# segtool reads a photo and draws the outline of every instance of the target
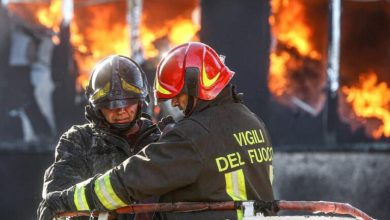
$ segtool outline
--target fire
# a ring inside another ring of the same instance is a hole
[[[73,20],[71,24],[71,41],[75,51],[75,57],[79,67],[80,74],[78,78],[79,91],[83,90],[88,82],[90,72],[96,62],[107,55],[114,54],[130,55],[130,44],[129,27],[126,21],[126,1],[122,0],[109,3],[88,5],[82,0],[75,0],[75,11]],[[197,5],[190,1],[184,3],[185,9],[178,8],[177,13],[161,13],[162,9],[156,6],[157,2],[151,3],[146,0],[143,4],[143,9],[140,28],[140,39],[143,47],[145,59],[157,57],[163,52],[178,44],[191,40],[199,40],[196,35],[200,28],[193,18],[193,14],[197,12]],[[167,7],[172,10],[172,5],[162,2],[163,7]]]
[[[167,1],[155,2],[144,1],[140,32],[142,45],[144,49],[144,55],[146,59],[156,57],[160,55],[175,46],[189,41],[199,41],[198,33],[200,29],[200,10],[198,0],[190,0],[184,2],[180,0],[171,0]],[[160,12],[165,11],[165,14]],[[177,5],[174,8],[173,5]]]
[[[314,50],[311,44],[310,40],[312,36],[311,30],[305,22],[305,15],[304,6],[299,1],[279,0],[274,0],[271,2],[272,12],[273,14],[270,18],[270,23],[272,27],[272,32],[277,38],[277,40],[282,42],[290,47],[296,48],[300,54],[311,57],[311,58],[320,59],[321,57],[319,53]],[[278,18],[275,17],[276,14]]]
[[[325,74],[320,71],[322,67],[321,55],[315,47],[313,40],[313,31],[307,23],[307,19],[303,2],[296,0],[292,1],[288,0],[271,0],[272,14],[269,19],[271,30],[275,39],[270,57],[269,89],[274,96],[282,103],[291,106],[291,99],[299,99],[313,107],[317,112],[322,108],[324,97],[321,90],[325,84]]]
[[[383,137],[390,137],[390,86],[385,82],[378,82],[378,78],[375,72],[371,71],[367,73],[363,73],[359,75],[359,81],[358,85],[349,87],[344,85],[341,90],[347,103],[349,104],[353,111],[349,115],[347,120],[356,120],[359,124],[364,126],[366,133],[376,139]]]
[[[60,25],[63,19],[62,12],[62,0],[49,0],[51,1],[39,2],[20,2],[14,1],[16,2],[10,2],[7,7],[10,10],[28,22],[31,22],[32,24],[41,25],[47,28],[52,30],[57,33],[60,31]]]
[[[42,9],[37,11],[36,16],[37,14],[37,18],[41,24],[48,28],[52,29],[55,33],[60,31],[60,24],[62,20],[62,12],[61,14],[62,6],[62,0],[51,0],[50,2],[50,6],[47,8]]]
[[[98,3],[90,5],[84,4],[84,0],[75,0],[75,10],[73,19],[70,26],[71,32],[71,42],[74,48],[74,56],[77,62],[79,70],[79,76],[77,80],[79,86],[78,90],[82,91],[87,85],[90,73],[94,65],[101,59],[106,56],[113,54],[120,54],[128,56],[130,55],[130,44],[129,29],[126,20],[126,1],[117,1],[109,3],[99,4]]]
[[[200,30],[200,26],[195,24],[189,19],[177,19],[167,23],[165,27],[161,27],[158,31],[150,29],[146,26],[141,26],[141,38],[143,46],[145,50],[145,58],[149,58],[158,56],[160,52],[158,48],[153,44],[156,40],[165,37],[167,37],[169,41],[168,47],[173,47],[170,45],[178,45],[185,42],[190,41],[199,41],[199,37],[195,34]]]

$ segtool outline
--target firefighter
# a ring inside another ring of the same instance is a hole
[[[159,138],[160,132],[142,110],[148,99],[148,84],[143,70],[132,60],[123,56],[112,55],[104,59],[97,64],[92,72],[86,92],[88,99],[88,103],[85,108],[85,114],[89,123],[80,126],[76,125],[61,136],[56,148],[55,161],[46,171],[44,176],[43,197],[50,192],[63,190],[77,183],[90,178],[99,173],[103,173],[124,161],[148,144],[155,141]],[[40,209],[44,207],[42,202]]]
[[[274,200],[272,188],[273,174],[273,153],[271,141],[264,123],[242,103],[241,99],[230,82],[234,74],[224,63],[224,59],[210,47],[202,43],[191,42],[176,47],[168,52],[158,65],[154,86],[155,94],[159,100],[170,100],[172,105],[181,109],[186,116],[179,121],[168,131],[163,133],[159,141],[149,145],[136,155],[131,157],[118,166],[101,175],[96,176],[60,192],[49,194],[46,199],[48,211],[38,219],[47,220],[59,211],[67,211],[94,210],[112,210],[130,204],[134,201],[158,195],[161,202],[201,202],[251,200]],[[160,213],[160,219],[242,219],[242,210],[235,211],[210,211],[183,213]],[[275,214],[271,211],[265,215]]]

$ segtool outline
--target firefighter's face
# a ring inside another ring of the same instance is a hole
[[[178,107],[181,111],[185,111],[186,107],[188,103],[188,95],[184,94],[180,94],[171,99],[171,103],[172,107]]]
[[[107,121],[112,124],[116,124],[127,123],[131,122],[135,119],[138,107],[138,103],[134,103],[136,104],[131,104],[125,107],[121,108],[107,109],[109,108],[102,108],[101,111]]]

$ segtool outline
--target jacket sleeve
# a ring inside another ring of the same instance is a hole
[[[201,156],[194,147],[192,143],[187,139],[174,132],[170,132],[158,142],[149,145],[136,155],[129,158],[118,166],[95,179],[93,185],[91,192],[91,198],[88,194],[84,197],[93,199],[95,208],[100,209],[111,210],[125,206],[136,200],[141,200],[153,196],[159,196],[172,190],[180,188],[195,182],[199,175],[203,165]],[[74,191],[84,191],[80,188]]]
[[[87,178],[87,168],[85,160],[85,148],[82,137],[80,132],[72,128],[71,130],[62,135],[56,147],[55,154],[55,160],[53,164],[45,171],[43,188],[42,195],[45,199],[45,195],[50,192],[62,190],[67,188]]]
[[[127,160],[122,164],[114,169],[111,174],[110,178],[119,193],[127,195],[126,197],[134,200],[142,199],[146,197],[163,194],[167,192],[187,185],[192,183],[198,178],[202,165],[202,160],[199,154],[189,140],[182,137],[176,133],[172,133],[168,136],[164,136],[158,143],[151,144],[137,155]]]

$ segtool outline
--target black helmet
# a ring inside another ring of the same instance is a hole
[[[100,61],[94,68],[92,72],[87,90],[87,95],[90,103],[93,107],[98,109],[105,108],[119,108],[142,101],[146,100],[148,96],[148,89],[146,77],[141,68],[134,61],[127,57],[118,55],[112,55]]]
[[[132,127],[141,115],[142,103],[148,102],[148,85],[145,73],[143,71],[135,61],[127,57],[119,55],[112,55],[105,58],[95,65],[90,78],[86,91],[89,103],[86,107],[86,115],[87,119],[97,124],[104,124],[109,125],[113,130],[124,131]],[[107,108],[111,109],[116,108],[121,108],[135,103],[139,103],[136,119],[133,122],[126,125],[120,124],[109,124],[99,110],[102,108]]]

